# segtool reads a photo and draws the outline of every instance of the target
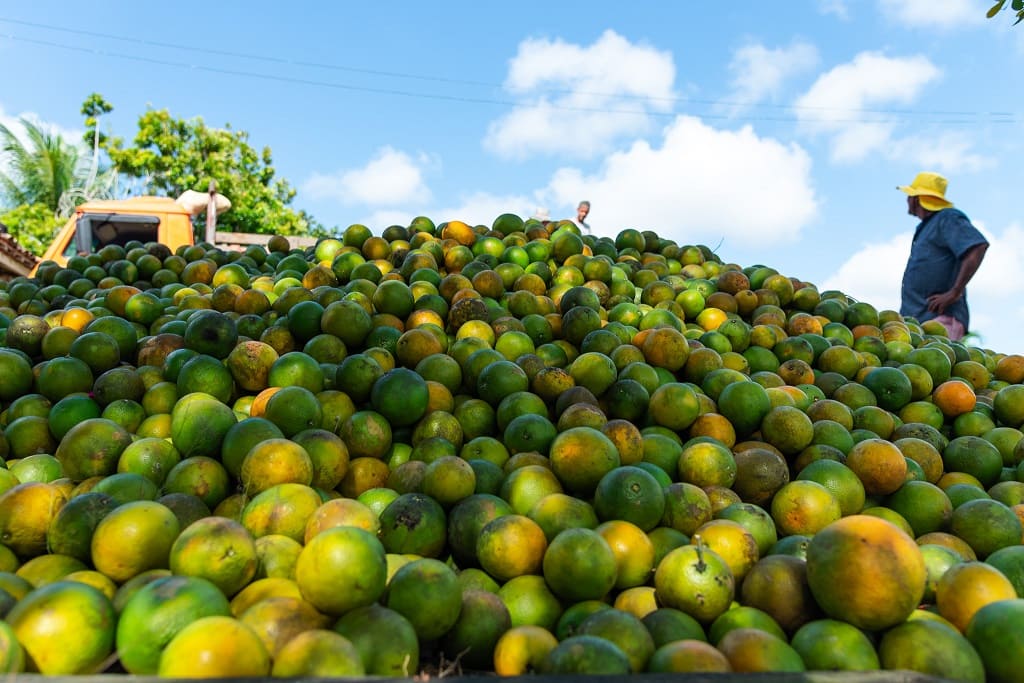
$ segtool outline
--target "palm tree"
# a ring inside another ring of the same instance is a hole
[[[47,132],[24,117],[20,121],[27,139],[27,145],[8,127],[0,124],[0,155],[6,157],[7,172],[0,172],[0,195],[9,207],[24,205],[42,204],[57,214],[62,196],[72,188],[81,184],[88,174],[88,168],[78,146],[68,142],[59,134]]]
[[[0,206],[11,207],[41,205],[50,210],[57,219],[63,219],[73,214],[76,206],[89,200],[111,198],[117,194],[117,171],[113,166],[101,167],[99,155],[99,132],[96,126],[91,158],[82,146],[67,141],[59,134],[52,134],[23,117],[20,121],[28,141],[27,145],[9,128],[0,123],[0,162],[6,157],[8,172],[0,172]]]

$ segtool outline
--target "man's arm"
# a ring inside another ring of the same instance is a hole
[[[967,285],[974,275],[981,264],[988,247],[988,243],[981,243],[971,248],[961,260],[961,265],[955,281],[951,289],[946,292],[933,294],[927,298],[928,310],[941,315],[957,300],[963,295]]]

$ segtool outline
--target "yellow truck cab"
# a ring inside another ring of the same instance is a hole
[[[169,198],[153,197],[136,197],[122,200],[96,201],[87,202],[77,207],[75,214],[58,233],[44,254],[41,260],[51,260],[64,267],[69,258],[79,253],[90,253],[110,244],[125,245],[128,241],[137,240],[144,243],[154,241],[166,245],[173,251],[182,245],[190,245],[194,243],[192,219],[189,209]]]

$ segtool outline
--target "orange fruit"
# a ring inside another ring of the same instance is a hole
[[[958,380],[949,380],[935,386],[931,395],[931,399],[947,419],[956,417],[974,409],[977,398],[973,389],[968,383]]]
[[[228,597],[233,596],[254,578],[258,563],[255,542],[249,531],[238,522],[222,517],[210,516],[198,520],[182,531],[174,542],[170,552],[169,566],[176,575],[202,577],[213,583]]]
[[[513,627],[523,625],[532,625],[541,626],[553,631],[564,609],[560,601],[550,588],[542,576],[534,575],[521,575],[510,580],[500,587],[497,593],[509,611]]]
[[[75,496],[60,508],[49,527],[46,536],[46,545],[49,552],[73,557],[85,562],[91,561],[91,541],[94,530],[100,521],[115,508],[119,505],[111,496],[97,492],[89,492]]]
[[[726,445],[714,442],[700,442],[690,444],[683,449],[678,461],[678,476],[680,481],[691,483],[703,488],[711,486],[718,486],[729,487],[734,483],[736,476],[736,465],[734,456]]]
[[[210,582],[198,577],[171,576],[148,583],[132,595],[120,613],[116,633],[116,646],[121,663],[128,672],[137,675],[151,675],[156,673],[163,648],[187,624],[201,617],[217,615],[226,616],[230,614],[227,600],[223,593]]]
[[[649,409],[649,415],[655,424],[677,431],[685,430],[696,420],[700,412],[700,405],[695,392],[689,385],[675,382],[670,382],[661,385],[650,396]]]
[[[301,633],[326,627],[329,621],[309,603],[299,597],[289,596],[272,596],[259,601],[245,609],[237,618],[242,623],[250,627],[261,640],[272,658],[276,658],[278,651],[290,640]]]
[[[729,383],[721,392],[717,400],[718,410],[734,427],[736,437],[742,439],[747,437],[759,429],[764,418],[771,409],[771,402],[764,388],[755,382],[744,382]]]
[[[494,653],[496,645],[501,636],[511,628],[511,619],[508,611],[497,594],[484,590],[462,589],[462,604],[458,619],[441,641],[446,651],[465,653],[462,658],[466,665],[478,670],[489,670],[493,665]]]
[[[445,547],[446,533],[446,517],[443,508],[431,498],[421,493],[407,493],[401,495],[389,504],[379,516],[381,529],[378,535],[387,553],[414,554],[426,557],[437,557]]]
[[[842,516],[842,509],[839,501],[828,488],[812,480],[796,480],[786,484],[775,494],[771,504],[771,512],[777,528],[782,535],[813,535]]]
[[[574,637],[585,636],[597,636],[617,646],[627,656],[632,671],[644,671],[651,656],[655,649],[653,638],[638,617],[620,609],[600,610],[588,616],[579,624]]]
[[[17,638],[11,626],[4,621],[0,626],[0,669],[5,673],[13,674],[23,672],[25,667],[25,655],[22,646],[18,643]]]
[[[234,412],[224,403],[205,393],[193,393],[181,397],[172,412],[171,433],[172,442],[183,458],[201,455],[212,457],[219,455],[221,445],[227,432],[237,421]]]
[[[266,440],[252,447],[243,459],[241,465],[239,479],[245,493],[250,496],[254,496],[278,484],[289,483],[310,485],[313,478],[313,465],[308,453],[301,445],[289,440],[281,438]]]
[[[555,594],[564,599],[576,602],[584,600],[601,599],[615,586],[618,568],[615,554],[603,536],[594,530],[578,528],[561,531],[544,551],[542,564],[544,577]]]
[[[968,626],[965,636],[980,656],[986,673],[990,680],[1002,682],[1012,681],[1021,669],[1021,631],[1019,627],[1024,610],[1024,599],[1010,599],[989,604],[977,611]]]
[[[168,507],[152,501],[143,500],[124,504],[116,508],[103,517],[96,527],[91,540],[91,552],[92,562],[96,569],[115,581],[123,582],[150,569],[167,568],[171,549],[179,532],[179,521]]]
[[[433,640],[443,635],[455,625],[462,607],[461,589],[455,572],[441,561],[431,558],[421,558],[404,565],[391,577],[384,601],[387,607],[406,617],[421,640]]]
[[[584,675],[591,674],[628,674],[632,669],[630,660],[622,650],[610,641],[596,636],[586,635],[574,635],[562,641],[548,653],[542,669],[545,673],[554,674]]]
[[[774,671],[781,672],[803,672],[806,668],[799,654],[783,639],[757,628],[738,628],[727,633],[718,644],[718,648],[727,658],[734,672]]]
[[[33,591],[20,600],[5,617],[25,654],[26,669],[48,675],[64,675],[94,672],[113,650],[116,624],[116,616],[110,600],[98,589],[80,582],[59,581]]]
[[[906,479],[907,469],[906,460],[899,448],[891,442],[876,438],[869,438],[855,444],[847,455],[846,465],[857,474],[864,485],[865,492],[869,495],[887,495],[896,491]]]
[[[476,547],[477,560],[482,568],[498,581],[503,582],[520,575],[541,573],[546,551],[548,546],[544,532],[538,524],[528,517],[516,514],[498,516],[482,527],[478,535]]]
[[[920,549],[911,538],[892,524],[881,519],[864,515],[853,515],[839,520],[816,533],[807,547],[807,580],[816,601],[829,616],[868,630],[878,630],[903,622],[917,606],[925,590],[926,568]]]
[[[349,640],[358,651],[367,673],[374,676],[407,677],[415,675],[420,657],[419,641],[411,623],[401,614],[378,603],[358,607],[347,612],[335,623],[334,630]]]
[[[768,614],[787,632],[792,632],[818,615],[820,611],[810,591],[807,581],[806,562],[794,554],[769,554],[759,560],[749,571],[741,587],[741,604],[756,608]],[[783,552],[782,544],[789,540],[791,545],[803,546],[805,551],[808,540],[806,536],[789,536],[780,541],[770,552]]]
[[[238,618],[254,605],[272,598],[286,597],[302,599],[301,592],[294,580],[285,578],[275,578],[271,579],[258,579],[249,584],[235,595],[230,602],[230,615]]]
[[[1014,510],[999,502],[988,498],[980,498],[965,502],[954,509],[949,526],[949,531],[970,545],[980,560],[984,559],[990,554],[1002,548],[1021,544],[1021,523]]]
[[[737,469],[736,478],[732,488],[740,497],[743,502],[750,503],[764,507],[768,505],[777,491],[789,481],[789,468],[784,458],[779,454],[765,447],[757,446],[733,451]]]
[[[728,659],[719,650],[705,642],[689,639],[681,639],[666,643],[657,649],[652,655],[648,663],[648,671],[657,673],[731,672],[732,669]]]
[[[322,503],[320,495],[310,487],[297,484],[279,484],[247,500],[243,496],[239,502],[242,507],[238,520],[256,540],[264,535],[275,534],[285,535],[299,542],[303,541],[307,520]],[[213,512],[222,517],[220,506]]]
[[[384,416],[392,426],[409,426],[418,421],[425,413],[429,397],[429,392],[425,379],[408,368],[395,368],[385,373],[373,383],[370,397],[374,410]]]
[[[860,630],[845,622],[829,619],[821,619],[805,624],[793,634],[790,643],[801,657],[809,670],[854,671],[872,671],[880,668],[878,656],[870,639]]]
[[[710,623],[728,608],[734,596],[735,580],[727,563],[715,552],[699,545],[686,545],[670,551],[657,566],[654,578],[656,593],[659,604],[681,610],[703,623]]]
[[[714,519],[700,526],[693,535],[695,541],[705,545],[725,560],[735,580],[740,583],[758,560],[759,556],[757,541],[743,526],[736,522],[724,519]]]
[[[236,619],[224,616],[208,616],[196,620],[181,629],[169,642],[162,653],[157,675],[169,677],[225,677],[266,676],[271,670],[271,658],[259,636],[252,629]]]
[[[915,619],[893,628],[884,635],[878,645],[878,653],[881,666],[886,669],[903,669],[930,675],[967,680],[986,681],[983,663],[966,638],[945,623],[922,619]]]
[[[936,603],[939,613],[948,620],[962,633],[966,630],[974,614],[985,605],[1002,600],[1016,599],[1016,592],[1011,582],[997,569],[988,564],[976,561],[968,561],[952,565],[939,580],[936,589]]]
[[[501,676],[515,676],[540,671],[549,653],[558,645],[558,641],[552,633],[546,629],[531,625],[512,626],[499,638],[494,648],[493,666],[495,673]]]
[[[271,674],[275,677],[330,677],[361,676],[365,675],[365,669],[359,653],[351,642],[336,632],[319,629],[310,629],[302,632],[290,639],[275,653]]]
[[[640,587],[648,583],[655,567],[655,556],[656,550],[653,542],[641,528],[629,522],[621,520],[610,520],[602,524],[595,529],[605,540],[611,549],[616,561],[617,569],[615,587],[620,588]]]
[[[324,531],[313,537],[300,553],[296,566],[296,580],[304,598],[324,614],[340,615],[354,608],[374,603],[384,591],[386,575],[385,549],[378,540],[365,530],[354,527],[336,527]]]
[[[638,466],[625,466],[615,468],[602,477],[596,488],[593,501],[595,511],[599,519],[605,521],[613,519],[627,521],[636,525],[643,531],[648,531],[658,525],[664,515],[666,507],[665,496],[662,486],[652,474]]]
[[[609,472],[620,465],[619,453],[614,443],[599,430],[588,427],[575,427],[560,433],[551,443],[549,456],[552,470],[558,479],[567,490],[574,493],[587,494],[593,492],[602,478]]]
[[[308,543],[311,538],[325,530],[339,526],[349,526],[361,528],[373,534],[378,533],[380,525],[378,517],[368,506],[357,500],[346,498],[335,498],[324,503],[310,516],[305,529],[305,542]]]

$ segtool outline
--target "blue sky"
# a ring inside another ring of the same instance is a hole
[[[98,1],[84,9],[78,2],[8,2],[0,11],[0,121],[28,116],[75,135],[82,129],[79,104],[91,91],[101,92],[116,108],[103,125],[113,135],[132,136],[138,115],[149,107],[249,131],[253,144],[272,146],[277,172],[299,189],[295,203],[331,227],[363,222],[378,231],[419,214],[485,224],[506,210],[526,216],[542,205],[556,218],[570,216],[577,201],[589,199],[594,231],[612,236],[625,227],[654,230],[683,244],[705,243],[738,265],[762,264],[886,308],[898,308],[899,283],[915,221],[905,214],[905,197],[894,188],[924,169],[949,176],[949,197],[987,234],[993,246],[969,290],[973,327],[995,351],[1024,353],[1024,221],[1019,204],[1024,135],[1024,26],[1013,28],[1010,13],[986,21],[989,0],[794,0],[747,3],[564,2],[472,3],[314,3],[218,2],[187,10],[159,4]]]

